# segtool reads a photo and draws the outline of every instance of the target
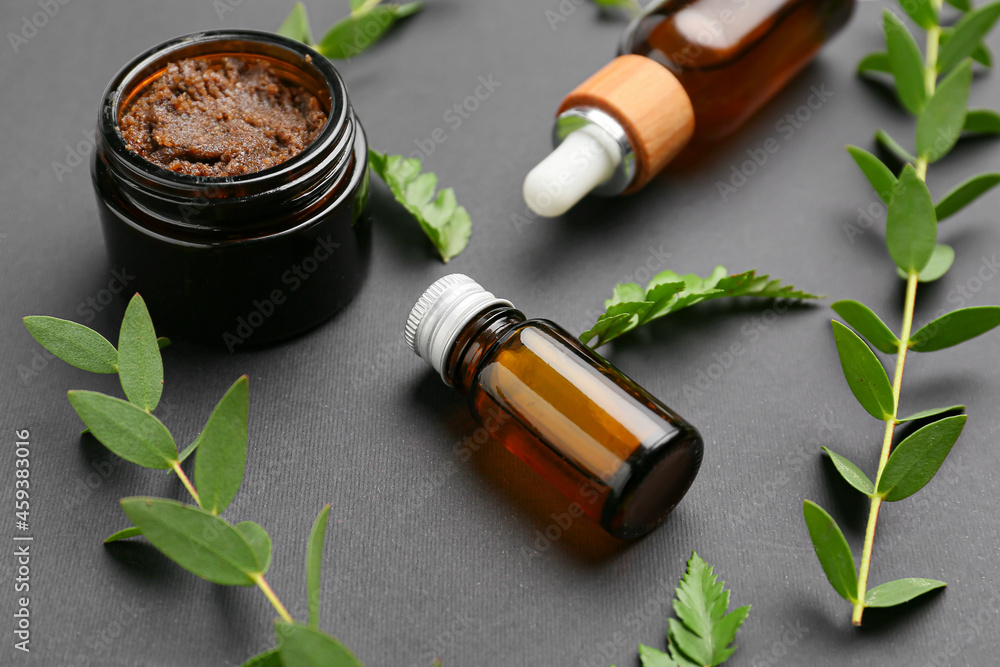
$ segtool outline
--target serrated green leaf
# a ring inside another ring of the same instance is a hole
[[[236,524],[235,527],[242,535],[254,553],[260,574],[265,574],[270,567],[272,556],[272,542],[270,537],[264,528],[258,524],[252,521],[243,521]]]
[[[892,190],[897,180],[891,170],[874,155],[856,146],[847,146],[847,150],[865,175],[876,192],[884,202],[888,203],[891,198]]]
[[[869,497],[874,491],[874,485],[871,481],[860,469],[857,465],[844,457],[823,446],[822,449],[828,454],[836,469],[847,482],[854,488]]]
[[[153,546],[183,568],[211,582],[226,585],[252,586],[256,583],[255,577],[260,574],[256,556],[241,532],[224,520],[203,510],[171,500],[143,497],[123,498],[121,505],[127,516]]]
[[[645,291],[637,283],[623,283],[615,285],[611,298],[605,301],[605,307],[607,308],[620,303],[631,302],[641,302],[645,301]]]
[[[994,2],[979,7],[966,13],[954,26],[950,39],[941,47],[937,62],[938,72],[947,72],[971,55],[1000,17],[1000,2]]]
[[[154,328],[145,303],[139,294],[134,294],[128,305],[121,326],[118,348],[119,365],[119,378],[125,394],[130,402],[149,412],[153,411],[158,404],[162,394],[163,382],[163,366]]]
[[[332,26],[316,46],[317,50],[329,59],[349,59],[365,51],[385,35],[398,21],[415,13],[422,8],[422,3],[415,2],[402,5],[379,5],[362,14],[348,16]]]
[[[803,504],[803,514],[815,552],[828,579],[835,591],[845,599],[854,602],[857,597],[857,575],[852,554],[840,528],[828,513],[812,501],[805,500]]]
[[[71,321],[45,316],[29,316],[22,319],[31,336],[50,352],[69,364],[86,371],[105,374],[118,372],[118,353],[114,346],[99,333],[83,325]]]
[[[279,653],[283,665],[299,667],[363,667],[356,657],[341,643],[317,629],[296,623],[292,624],[280,622],[276,624],[276,632],[280,639]]]
[[[70,391],[68,395],[71,405],[96,439],[119,457],[146,468],[165,469],[172,467],[177,457],[176,444],[166,427],[154,416],[128,402],[96,392],[88,391]]]
[[[306,11],[303,3],[297,2],[289,14],[277,31],[279,35],[310,45],[314,43],[313,37]]]
[[[932,163],[937,161],[950,152],[960,136],[964,126],[972,77],[972,65],[970,60],[965,60],[941,82],[919,116],[917,126],[916,140],[917,154]]]
[[[869,72],[888,73],[892,72],[888,52],[874,52],[865,56],[858,64],[858,74],[864,74]]]
[[[937,472],[960,435],[967,418],[965,414],[945,418],[927,425],[908,436],[893,450],[878,481],[877,492],[888,502],[895,502],[909,497],[925,486]]]
[[[387,155],[371,149],[369,153],[371,167],[387,185],[395,198],[418,222],[445,262],[457,255],[465,249],[471,234],[472,222],[465,208],[456,204],[454,189],[449,188],[443,189],[434,198],[434,190],[437,184],[437,177],[432,173],[421,173],[421,160],[394,155]]]
[[[945,196],[935,207],[937,220],[940,221],[954,214],[985,193],[1000,183],[1000,173],[985,173],[973,177],[965,181]]]
[[[875,418],[884,421],[891,419],[894,413],[894,402],[891,384],[881,363],[865,342],[849,328],[834,320],[832,324],[834,336],[844,375],[852,392],[863,408]]]
[[[254,656],[240,666],[242,667],[284,667],[280,657],[279,650],[276,648]]]
[[[875,136],[876,142],[902,163],[915,163],[917,158],[904,148],[884,130],[877,130]]]
[[[677,619],[669,619],[668,640],[668,650],[671,658],[682,665],[717,665],[726,661],[736,649],[731,646],[739,629],[749,612],[749,605],[737,609],[727,614],[731,593],[725,589],[725,582],[719,580],[709,565],[694,552],[687,564],[687,568],[675,592],[673,606]]]
[[[987,332],[1000,325],[1000,306],[979,306],[955,310],[934,320],[911,335],[909,345],[910,349],[919,352],[927,352],[941,350],[961,343]]]
[[[248,378],[245,374],[233,384],[214,408],[204,428],[196,441],[194,479],[199,492],[202,508],[219,515],[232,502],[243,480],[247,451],[248,429]]]
[[[938,16],[937,10],[930,0],[903,0],[900,4],[904,10],[914,21],[918,25],[925,29],[928,29],[938,25]]]
[[[114,533],[105,539],[104,543],[108,544],[133,537],[141,536],[142,532],[139,528],[133,527],[128,527]]]
[[[877,349],[888,354],[898,353],[899,348],[899,341],[897,337],[881,319],[869,308],[860,302],[852,300],[842,300],[832,304],[831,308],[871,344]]]
[[[1000,114],[994,111],[986,109],[971,109],[967,111],[965,122],[963,126],[963,131],[972,133],[985,134],[1000,134]]]
[[[320,592],[321,574],[323,553],[330,509],[330,504],[326,504],[322,509],[315,520],[311,530],[307,546],[306,567],[306,583],[308,606],[308,619],[310,627],[318,627],[320,610]]]
[[[901,104],[913,114],[919,114],[923,108],[927,95],[923,57],[915,40],[904,24],[890,10],[884,10],[883,17],[885,37],[891,71],[895,80],[897,96]]]
[[[933,202],[925,184],[917,175],[912,165],[906,165],[893,189],[893,194],[888,207],[886,234],[886,241],[889,252],[898,267],[905,272],[921,272],[929,262],[936,246],[937,226]]]
[[[966,406],[964,405],[955,405],[942,408],[934,408],[921,411],[902,418],[898,418],[896,422],[901,423],[915,421],[959,410],[965,410]]]
[[[865,606],[871,608],[883,608],[892,607],[909,601],[933,590],[948,586],[945,582],[931,579],[917,578],[906,578],[885,583],[867,591],[865,598]]]
[[[678,663],[671,658],[668,654],[640,643],[639,648],[639,655],[642,667],[678,667]]]

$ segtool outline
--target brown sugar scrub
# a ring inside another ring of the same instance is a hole
[[[318,99],[303,88],[283,82],[270,63],[260,58],[227,56],[211,58],[189,58],[170,63],[159,77],[125,109],[119,119],[119,128],[128,148],[148,161],[180,174],[209,177],[229,177],[257,172],[282,163],[306,149],[320,133],[327,121],[327,115]]]

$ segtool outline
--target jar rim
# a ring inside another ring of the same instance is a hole
[[[170,190],[178,187],[196,191],[237,189],[241,191],[267,187],[269,183],[279,182],[301,170],[316,155],[342,139],[352,111],[348,100],[346,86],[339,73],[327,59],[308,45],[273,33],[251,30],[211,30],[182,35],[158,44],[135,57],[113,76],[102,97],[98,126],[102,140],[109,150],[109,158],[131,175],[153,186]],[[213,55],[212,44],[260,45],[260,51],[240,49],[236,51],[221,49],[217,53],[267,57],[282,54],[291,57],[283,61],[306,72],[311,70],[317,80],[325,82],[329,96],[328,119],[318,136],[301,152],[278,164],[259,171],[233,176],[212,177],[178,173],[157,165],[129,149],[119,127],[122,101],[136,86],[170,63],[188,57]],[[353,142],[343,142],[349,147]]]

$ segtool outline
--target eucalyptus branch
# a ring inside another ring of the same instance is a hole
[[[912,154],[880,129],[875,138],[888,152],[905,163],[899,177],[874,155],[854,146],[847,149],[888,206],[886,241],[888,250],[907,286],[899,337],[870,309],[857,301],[840,301],[831,306],[854,330],[834,320],[833,331],[845,377],[857,400],[872,416],[886,422],[874,483],[850,460],[825,448],[836,469],[852,487],[869,497],[870,506],[859,570],[855,572],[853,556],[839,527],[828,513],[811,501],[804,501],[803,514],[818,558],[833,588],[852,605],[852,623],[860,626],[866,607],[892,607],[947,584],[926,578],[899,579],[868,589],[878,515],[883,503],[902,500],[922,489],[938,471],[964,427],[966,415],[944,416],[965,408],[960,406],[932,409],[901,419],[898,409],[908,351],[925,352],[951,347],[1000,325],[1000,306],[962,308],[944,316],[912,332],[918,284],[942,278],[954,260],[953,248],[937,242],[938,222],[951,215],[1000,182],[1000,174],[982,174],[962,184],[935,206],[926,185],[928,166],[946,156],[964,132],[1000,131],[1000,116],[990,111],[970,112],[967,107],[974,60],[985,48],[981,41],[1000,16],[1000,1],[969,11],[951,28],[940,27],[941,0],[903,0],[900,4],[913,21],[927,31],[924,55],[908,29],[890,10],[884,13],[886,52],[866,55],[858,69],[862,74],[890,73],[901,105],[917,116],[916,149]],[[893,448],[896,427],[902,422],[929,421]],[[892,381],[869,346],[897,357]]]

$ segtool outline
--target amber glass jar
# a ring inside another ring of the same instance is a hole
[[[92,173],[102,226],[112,266],[135,276],[128,286],[144,295],[158,329],[167,335],[190,337],[221,343],[231,351],[293,335],[316,325],[340,310],[359,289],[367,273],[370,250],[370,225],[366,211],[368,195],[368,156],[366,136],[352,108],[344,82],[329,61],[305,45],[273,34],[253,31],[210,31],[173,39],[140,55],[115,75],[102,99]],[[218,59],[225,56],[264,59],[285,83],[303,88],[318,99],[329,120],[309,147],[280,164],[256,172],[231,177],[204,177],[176,173],[156,165],[128,149],[117,124],[124,111],[172,62],[192,58]]]

